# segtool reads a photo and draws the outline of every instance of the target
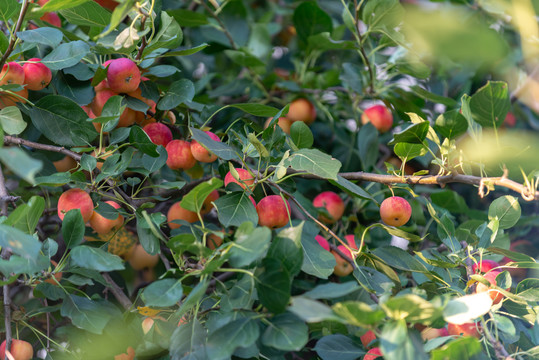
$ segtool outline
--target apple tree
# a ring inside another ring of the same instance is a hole
[[[539,355],[538,203],[539,102],[537,1],[413,0],[296,1],[288,0],[174,0],[0,0],[0,225],[2,310],[0,358],[29,359],[390,359],[537,359]]]

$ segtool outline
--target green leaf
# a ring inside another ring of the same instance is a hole
[[[4,22],[5,23],[7,23],[9,19],[19,12],[20,7],[21,5],[16,1],[18,0],[2,0],[0,3],[0,16]]]
[[[428,100],[436,104],[441,104],[445,105],[450,108],[455,108],[458,104],[455,100],[447,97],[438,95],[424,89],[417,85],[415,85],[410,88],[414,93],[426,100]]]
[[[516,224],[520,218],[521,214],[521,210],[518,199],[510,195],[506,195],[499,198],[493,201],[489,207],[488,216],[490,220],[497,218],[499,222],[499,229],[506,229],[510,228]]]
[[[404,15],[404,10],[398,0],[379,0],[373,2],[371,1],[366,3],[362,13],[362,19],[369,27],[370,31],[385,29],[392,29],[400,23]]]
[[[219,188],[223,187],[223,181],[218,178],[213,178],[205,182],[201,183],[191,190],[188,194],[183,197],[181,202],[181,206],[186,209],[195,212],[199,212],[201,209],[204,202],[210,193]]]
[[[219,220],[224,227],[235,226],[239,226],[245,222],[250,222],[254,224],[258,224],[258,215],[255,208],[248,195],[244,192],[232,192],[221,197],[214,202],[218,213]]]
[[[263,344],[284,351],[300,351],[306,344],[309,338],[307,325],[295,316],[292,314],[286,313],[277,316],[270,320],[270,323],[262,335],[261,339]]]
[[[466,132],[468,128],[468,124],[465,117],[456,109],[445,112],[445,113],[438,116],[435,123],[435,129],[443,136],[451,140],[456,138]]]
[[[85,228],[84,220],[83,220],[80,209],[72,209],[66,213],[64,218],[62,222],[62,233],[63,239],[68,249],[74,248],[76,246],[80,245],[84,238]]]
[[[33,234],[45,207],[45,202],[44,198],[37,196],[32,196],[28,202],[28,203],[17,206],[5,221],[3,224],[12,226],[28,234]]]
[[[423,122],[411,125],[405,129],[398,133],[395,133],[392,140],[387,144],[392,145],[399,143],[424,144],[423,143],[428,133],[430,126],[428,122]]]
[[[26,259],[35,260],[38,256],[41,249],[41,242],[36,238],[8,225],[0,224],[0,247],[10,249],[12,253],[17,254]]]
[[[87,1],[80,5],[67,9],[60,10],[60,14],[71,24],[85,26],[89,26],[99,28],[103,28],[109,25],[111,18],[111,13],[103,8],[97,3],[93,1]]]
[[[208,19],[205,13],[197,12],[184,9],[175,9],[173,10],[168,10],[167,13],[172,16],[173,16],[176,21],[183,27],[193,27],[200,26],[208,24]]]
[[[512,251],[495,247],[489,247],[488,250],[490,252],[502,255],[509,258],[510,259],[517,262],[523,261],[524,262],[534,262],[535,260],[534,258],[528,255],[517,252]]]
[[[372,253],[380,258],[390,266],[400,270],[418,272],[422,272],[424,273],[428,271],[423,264],[418,260],[412,256],[407,252],[399,248],[391,246],[384,246],[375,249]]]
[[[401,296],[397,296],[390,299],[382,305],[388,316],[396,320],[404,319],[408,322],[418,322],[429,326],[433,321],[438,319],[442,314],[441,308],[436,308],[432,303],[414,294],[406,294]]]
[[[158,232],[157,227],[150,216],[149,216],[145,210],[140,211],[142,212],[137,212],[136,216],[137,222],[137,232],[139,239],[140,243],[146,252],[152,255],[159,253],[160,249],[159,237],[160,235]]]
[[[321,302],[316,301],[305,297],[298,296],[292,298],[292,304],[287,309],[308,323],[315,323],[328,320],[342,322],[345,320],[335,314],[330,307]]]
[[[80,62],[90,51],[90,47],[86,42],[79,40],[61,44],[55,48],[55,49],[42,59],[41,63],[44,64],[52,70],[59,70],[73,66]]]
[[[323,360],[356,360],[365,354],[365,352],[362,348],[361,344],[355,342],[347,336],[340,334],[332,334],[323,337],[318,340],[314,349],[321,358]]]
[[[183,103],[190,102],[193,98],[195,94],[195,89],[194,85],[190,80],[186,79],[182,79],[173,83],[172,83],[169,89],[158,103],[157,105],[157,109],[162,110],[169,110],[174,108]]]
[[[303,171],[323,178],[338,181],[337,175],[341,167],[341,162],[327,154],[323,153],[317,149],[302,149],[289,156],[284,162],[284,166],[291,167],[297,171]]]
[[[377,204],[378,202],[366,191],[358,185],[355,184],[339,175],[337,177],[337,181],[330,181],[332,184],[337,186],[343,190],[349,191],[350,192],[358,197],[359,197],[366,200],[370,200],[376,203]]]
[[[277,314],[284,312],[290,298],[291,292],[291,279],[286,267],[284,265],[279,259],[269,258],[265,258],[262,263],[263,267],[258,275],[256,286],[258,293],[260,302],[270,311]]]
[[[344,319],[350,324],[354,326],[365,327],[375,324],[385,318],[385,313],[380,309],[375,309],[367,304],[359,301],[348,301],[335,304],[332,308],[335,313]]]
[[[234,351],[239,347],[246,347],[252,344],[258,339],[260,332],[258,324],[256,320],[246,317],[231,321],[208,334],[208,342],[206,343],[207,357],[213,360],[229,359]]]
[[[369,169],[373,167],[376,163],[378,156],[378,132],[374,126],[369,122],[361,127],[357,137],[357,141],[360,159],[364,169]]]
[[[320,51],[333,50],[346,50],[355,49],[357,45],[355,41],[348,40],[338,41],[332,39],[330,32],[323,32],[315,35],[309,36],[307,41],[308,43],[309,49]]]
[[[27,152],[20,148],[14,147],[10,147],[6,148],[0,148],[0,161],[15,174],[29,183],[34,184],[35,180],[35,176],[42,168],[42,162],[31,157]]]
[[[169,52],[159,56],[160,57],[169,57],[174,56],[172,57],[181,56],[186,56],[191,55],[203,50],[207,47],[209,46],[209,44],[203,43],[199,45],[191,48],[186,48],[186,49]],[[151,56],[147,56],[146,59],[151,58],[153,57]]]
[[[392,322],[390,321],[384,324],[380,338],[380,347],[385,359],[392,360],[428,360],[429,358],[423,348],[423,341],[417,333],[407,331],[406,321],[402,320]]]
[[[245,222],[236,230],[235,239],[231,244],[232,245],[229,252],[230,256],[229,261],[232,266],[238,268],[247,266],[265,255],[270,245],[271,237],[271,230],[266,227],[260,227],[254,228],[251,222]]]
[[[307,44],[308,38],[313,35],[325,32],[331,33],[333,27],[331,17],[327,14],[313,1],[304,1],[294,11],[293,20],[299,39],[305,44]]]
[[[302,295],[311,299],[333,299],[340,298],[358,291],[362,289],[358,283],[354,281],[350,281],[342,283],[333,283],[331,282],[318,285],[312,289]]]
[[[145,154],[155,158],[161,156],[157,151],[157,145],[151,142],[150,138],[147,134],[141,127],[137,126],[132,126],[130,132],[129,137],[129,141],[139,150]]]
[[[302,221],[298,226],[288,227],[280,231],[279,232],[276,238],[274,238],[268,251],[268,257],[278,259],[283,263],[289,274],[293,277],[299,273],[301,269],[303,261],[303,252],[301,246],[301,238],[304,224]]]
[[[386,224],[378,224],[378,226],[382,228],[388,232],[390,234],[398,237],[403,238],[411,242],[418,242],[423,240],[420,236],[413,234],[407,232],[401,229],[385,225]]]
[[[241,104],[235,104],[227,105],[226,108],[230,107],[239,109],[245,112],[255,116],[264,117],[272,117],[276,115],[279,111],[279,110],[273,107],[261,104],[253,103],[247,103]]]
[[[142,291],[141,296],[142,301],[144,301],[145,305],[151,307],[167,307],[175,305],[182,297],[183,291],[181,281],[174,279],[161,279],[153,282]]]
[[[300,121],[294,121],[290,129],[290,136],[295,145],[299,148],[309,148],[313,145],[314,139],[313,135],[310,129],[304,122]]]
[[[183,37],[183,33],[179,25],[175,19],[167,14],[166,12],[162,11],[161,14],[161,23],[160,28],[158,32],[153,39],[144,50],[143,55],[145,55],[157,49],[162,48],[173,49],[177,47],[182,43]]]
[[[100,248],[95,248],[85,245],[81,245],[73,248],[70,254],[73,264],[83,268],[100,271],[105,271],[122,270],[125,268],[122,259],[118,256],[111,254]]]
[[[34,10],[33,13],[37,13],[41,15],[46,12],[50,12],[57,11],[74,7],[78,6],[86,2],[88,0],[52,0],[48,1],[42,7]]]
[[[394,152],[403,162],[411,160],[419,156],[422,156],[426,154],[428,150],[423,144],[414,144],[402,142],[398,142],[394,147]]]
[[[470,360],[474,360],[478,354],[482,351],[482,346],[479,340],[474,337],[466,336],[455,339],[449,343],[438,349],[433,350],[431,354],[431,360],[444,360],[449,359]]]
[[[101,334],[111,317],[110,311],[105,307],[96,301],[87,298],[71,294],[63,299],[61,310],[60,313],[63,317],[69,317],[74,325],[79,328],[95,334]]]
[[[265,63],[253,55],[249,53],[245,50],[225,50],[224,52],[226,56],[227,56],[235,63],[240,66],[253,68],[260,67],[264,67]]]
[[[503,122],[511,106],[509,95],[508,87],[507,83],[499,81],[489,81],[486,85],[479,89],[471,98],[469,104],[473,120],[484,127],[499,127]]]
[[[42,27],[36,29],[23,31],[16,34],[23,41],[29,43],[33,43],[46,45],[54,48],[60,44],[63,38],[63,33],[59,30],[54,28],[46,27]]]
[[[220,158],[224,160],[233,160],[239,158],[235,150],[231,147],[225,143],[213,140],[212,138],[203,131],[195,128],[190,128],[192,134],[192,138],[201,144],[205,147],[210,151]]]
[[[67,172],[64,172],[60,173],[55,173],[49,176],[40,176],[35,178],[35,182],[34,185],[55,186],[59,186],[64,185],[70,182],[71,180],[71,173]]]
[[[89,144],[98,135],[93,125],[87,121],[87,115],[81,107],[73,101],[65,97],[56,95],[48,95],[37,101],[30,111],[30,115],[33,125],[50,140],[59,145],[66,146],[84,146]]]
[[[207,331],[195,317],[188,324],[183,324],[175,329],[171,336],[169,349],[171,357],[174,359],[185,359],[191,356],[194,358],[203,358],[205,355],[205,346],[207,339]]]
[[[311,222],[306,222],[304,226],[304,230],[302,234],[301,243],[303,250],[303,263],[301,269],[304,272],[322,279],[327,279],[333,272],[336,262],[335,258],[332,254],[321,247],[315,239],[315,237],[318,233],[317,227]]]

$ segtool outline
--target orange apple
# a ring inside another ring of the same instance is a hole
[[[201,162],[208,163],[214,162],[218,157],[205,148],[195,140],[192,140],[191,145],[191,151],[195,159]],[[213,133],[209,131],[204,131],[213,141],[221,142],[219,137]]]
[[[157,254],[153,255],[148,254],[144,249],[141,244],[136,244],[133,251],[128,261],[132,268],[136,270],[141,270],[147,268],[151,268],[155,267],[159,260],[159,256]]]
[[[169,210],[167,214],[167,219],[170,229],[177,229],[182,225],[178,223],[174,223],[171,221],[178,220],[184,220],[190,223],[193,223],[199,221],[197,213],[188,210],[181,207],[181,200],[172,205]]]
[[[132,347],[128,347],[126,353],[123,353],[115,356],[114,359],[115,360],[134,360],[136,355],[134,350]]]
[[[335,251],[330,251],[334,256],[336,260],[336,265],[334,268],[334,274],[341,277],[346,276],[353,272],[353,266],[347,260],[342,257]],[[350,251],[343,245],[339,245],[337,248],[344,254],[353,259],[353,257]]]
[[[488,291],[490,298],[493,300],[493,304],[497,304],[503,300],[504,296],[500,291],[494,289],[490,289],[490,286],[478,282],[476,286],[475,292],[478,293]],[[492,286],[496,286],[497,284],[496,279],[497,275],[502,272],[498,270],[493,270],[484,274],[483,277],[489,281]],[[508,288],[504,290],[510,290]]]
[[[280,117],[277,122],[277,124],[286,134],[290,134],[290,130],[292,123],[292,121],[285,117]],[[272,117],[271,117],[267,119],[264,125],[264,128],[267,128],[269,125],[272,119]]]
[[[3,65],[2,71],[0,73],[0,85],[15,84],[23,85],[25,80],[25,73],[23,67],[19,64],[15,62],[9,62]]]
[[[24,340],[12,339],[10,350],[11,354],[15,360],[29,360],[33,358],[33,349],[31,344]],[[0,359],[7,359],[6,354],[6,340],[4,340],[0,346]]]
[[[398,227],[403,225],[407,223],[411,216],[412,210],[410,204],[404,198],[397,196],[393,196],[388,198],[383,201],[380,207],[380,216],[383,222],[388,225]]]
[[[90,226],[96,233],[101,234],[106,234],[112,231],[116,228],[118,228],[122,225],[124,221],[124,217],[118,214],[117,218],[113,220],[104,217],[94,210],[91,218],[90,219]],[[110,205],[116,209],[120,209],[121,207],[117,202],[113,201],[106,201],[107,204]]]
[[[449,335],[462,336],[470,336],[478,338],[478,339],[481,338],[480,327],[480,325],[472,322],[471,323],[467,323],[459,325],[449,323],[447,329]]]
[[[297,121],[301,121],[309,125],[315,121],[316,117],[316,110],[313,104],[308,100],[304,98],[300,98],[293,101],[292,102],[289,107],[289,111],[286,116],[291,122]]]
[[[213,190],[206,198],[203,203],[202,207],[200,211],[201,214],[204,215],[210,212],[213,207],[213,206],[212,202],[216,201],[219,197],[219,194],[217,190]]]

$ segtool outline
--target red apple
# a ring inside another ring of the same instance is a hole
[[[173,136],[171,131],[165,124],[154,122],[156,123],[151,123],[144,126],[143,129],[150,138],[150,139],[154,144],[159,145],[166,147],[169,142],[173,140]],[[191,147],[192,149],[192,144]]]
[[[196,160],[193,156],[191,150],[190,143],[186,141],[182,140],[172,140],[166,145],[166,149],[168,156],[166,163],[170,169],[175,170],[181,169],[184,170],[188,170],[196,165]]]
[[[364,357],[363,360],[373,360],[382,356],[383,355],[380,348],[378,347],[370,349]]]
[[[218,157],[205,148],[195,140],[192,140],[191,145],[191,151],[195,159],[201,162],[208,163],[214,162]],[[213,140],[219,142],[221,141],[219,137],[213,133],[209,131],[204,132]]]
[[[490,287],[482,283],[477,282],[475,293],[478,293],[488,291],[490,297],[493,301],[493,304],[497,304],[503,300],[504,296],[500,291],[494,289],[490,289]],[[496,280],[496,276],[502,272],[498,270],[493,270],[484,274],[483,277],[489,281],[492,286],[496,286],[497,284]],[[510,290],[508,288],[504,290]]]
[[[181,200],[172,205],[169,210],[167,214],[167,218],[168,224],[171,229],[175,229],[180,228],[181,224],[171,222],[177,220],[184,220],[190,223],[193,223],[199,221],[199,217],[198,217],[197,213],[188,210],[181,207]]]
[[[334,268],[334,274],[341,277],[346,276],[353,272],[353,266],[347,260],[342,257],[335,251],[330,251],[334,256],[336,260],[336,265]],[[350,258],[354,258],[352,254],[344,245],[339,245],[337,248],[345,255],[346,255]]]
[[[259,219],[259,225],[268,227],[272,229],[279,228],[284,226],[288,223],[290,211],[290,206],[287,201],[285,202],[280,195],[270,195],[261,199],[256,207]]]
[[[317,235],[315,238],[315,239],[321,247],[323,247],[325,250],[330,251],[330,246],[328,240],[321,236],[322,235]]]
[[[492,260],[484,259],[482,261],[478,263],[474,263],[472,266],[472,272],[475,273],[479,272],[481,273],[485,273],[491,271],[492,269],[500,267],[500,264]]]
[[[421,331],[421,336],[424,341],[430,340],[435,338],[449,336],[449,332],[448,331],[445,327],[440,329],[429,327],[428,327]]]
[[[513,127],[517,124],[516,123],[517,120],[515,116],[512,112],[508,112],[504,120],[504,123],[502,123],[508,127]]]
[[[124,220],[123,216],[118,214],[117,218],[113,220],[104,217],[95,211],[94,210],[92,216],[90,219],[90,226],[93,230],[99,234],[107,234],[115,228],[119,227],[123,224]],[[106,201],[106,203],[117,209],[122,208],[119,204],[113,201]]]
[[[93,214],[94,206],[91,197],[83,190],[77,188],[73,188],[68,190],[61,195],[58,201],[58,206],[57,210],[59,218],[62,220],[67,212],[73,209],[80,209],[83,219],[85,223],[89,221]]]
[[[11,355],[13,356],[15,360],[29,360],[33,358],[33,349],[31,344],[23,340],[12,339],[10,350]],[[5,352],[6,352],[6,340],[4,340],[0,346],[0,359],[7,359]]]
[[[62,25],[61,20],[56,12],[48,12],[41,16],[40,19],[41,20],[52,25],[56,27],[62,27]]]
[[[232,183],[236,183],[237,184],[244,189],[248,186],[252,189],[252,185],[254,184],[254,180],[253,176],[249,173],[249,171],[244,169],[238,168],[234,169],[236,170],[242,182],[239,181],[235,179],[231,172],[228,172],[225,177],[224,182],[225,188],[228,184]]]
[[[107,10],[113,11],[119,4],[119,3],[113,0],[93,0],[104,8],[109,9]]]
[[[346,240],[350,248],[355,249],[353,250],[358,250],[358,247],[355,240],[355,236],[354,234],[350,234],[345,236],[345,240]]]
[[[45,65],[41,63],[41,59],[37,58],[31,58],[23,66],[25,82],[27,84],[26,88],[30,90],[38,91],[43,89],[49,84],[52,79],[52,73],[50,69]]]
[[[214,190],[207,196],[203,203],[202,207],[200,211],[201,214],[204,215],[210,212],[213,207],[212,201],[213,202],[219,198],[219,194],[217,190]]]
[[[376,336],[374,332],[370,330],[360,337],[360,340],[363,345],[365,348],[369,348],[369,344],[376,339]]]
[[[322,221],[330,224],[334,223],[340,219],[344,213],[345,207],[344,203],[340,196],[334,192],[330,191],[326,191],[321,193],[314,198],[313,203],[314,207],[320,207],[324,208],[330,216],[330,218],[324,215],[320,215],[319,218]]]
[[[308,100],[304,98],[300,98],[295,100],[290,104],[288,113],[286,116],[291,122],[297,121],[301,121],[309,125],[315,121],[316,117],[316,110],[313,104]]]
[[[110,89],[119,93],[129,93],[135,91],[139,86],[141,78],[141,74],[136,64],[131,60],[127,58],[120,58],[112,61],[108,68],[107,79]]]
[[[25,73],[23,67],[19,64],[15,62],[9,62],[3,65],[2,71],[0,73],[0,85],[14,84],[18,84],[23,85],[25,80]]]
[[[411,216],[412,210],[410,204],[404,198],[397,196],[393,196],[385,199],[382,203],[380,207],[380,216],[383,222],[388,225],[398,227],[406,224],[409,220]]]
[[[393,123],[393,117],[391,113],[385,106],[381,105],[374,105],[363,112],[361,119],[363,124],[371,122],[374,127],[377,128],[380,133],[388,132],[392,127]]]
[[[481,338],[480,328],[480,324],[471,323],[467,323],[459,325],[449,323],[447,329],[449,335],[462,336],[470,336],[478,338],[478,339]]]

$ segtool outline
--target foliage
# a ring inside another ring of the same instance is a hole
[[[27,340],[50,359],[108,359],[134,351],[137,359],[359,359],[369,351],[359,338],[370,329],[386,360],[533,358],[539,356],[538,284],[537,153],[537,38],[536,1],[401,1],[395,0],[339,1],[130,1],[50,0],[36,4],[13,0],[1,0],[0,63],[39,57],[53,73],[50,85],[11,105],[2,102],[23,90],[20,84],[0,84],[0,128],[2,133],[0,191],[0,244],[5,303],[11,298],[11,312],[2,314],[15,337]],[[213,163],[197,162],[193,168],[173,171],[166,163],[173,156],[164,146],[154,144],[142,127],[154,119],[168,126],[174,138],[197,142],[219,158]],[[89,116],[96,103],[96,88],[108,77],[109,59],[132,58],[143,73],[139,91],[110,97],[95,116]],[[62,222],[57,215],[58,197],[74,186],[89,192],[97,213],[105,219],[125,218],[111,233],[97,235],[76,210],[67,213]],[[255,204],[268,195],[279,195],[291,204],[286,227],[276,229],[260,226]],[[409,200],[413,218],[399,229],[380,222],[379,203],[394,194]],[[484,274],[472,272],[472,265],[486,259],[500,262],[495,287],[505,298],[495,305],[487,293],[475,293],[477,283],[490,284]],[[480,338],[455,336],[421,337],[421,330],[474,321],[480,329]],[[376,103],[386,106],[394,117],[392,130],[384,132],[361,120],[365,110]],[[335,191],[344,201],[344,216],[331,223],[332,211],[315,207],[311,201],[323,191]],[[316,121],[294,121],[289,129],[275,125],[291,113],[296,99],[307,99],[316,111]],[[179,201],[184,211],[195,211],[195,219],[166,219],[170,207]],[[333,274],[338,260],[353,264],[353,272],[343,278]],[[139,116],[130,126],[122,126],[122,115],[128,111]],[[237,169],[245,168],[256,179],[251,187]],[[58,13],[61,27],[50,24],[44,14]],[[330,253],[316,242],[317,234],[329,240]],[[135,243],[142,245],[145,260],[135,259]],[[77,160],[63,170],[57,161]],[[206,131],[211,129],[222,141],[213,141]],[[154,326],[143,330],[142,322],[149,318]],[[224,186],[228,172],[237,182]],[[220,198],[205,202],[215,189]],[[119,203],[119,210],[107,204],[108,199]]]

